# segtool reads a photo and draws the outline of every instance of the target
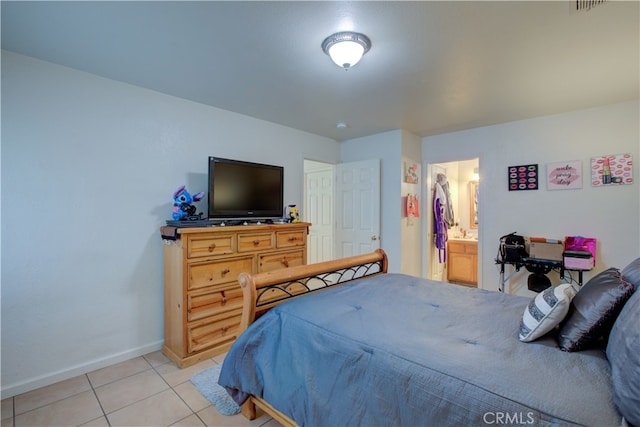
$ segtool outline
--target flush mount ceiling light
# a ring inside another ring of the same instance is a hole
[[[322,44],[322,48],[325,53],[330,56],[333,62],[337,65],[347,70],[358,63],[364,54],[370,50],[371,42],[369,38],[363,34],[352,32],[338,32],[327,37]]]

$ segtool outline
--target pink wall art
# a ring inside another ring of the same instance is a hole
[[[591,158],[591,183],[593,187],[623,185],[629,185],[633,183],[633,165],[632,156],[629,152],[624,154],[610,155]]]
[[[547,165],[547,190],[560,190],[581,189],[583,184],[582,169],[582,162],[578,160],[576,161],[569,161],[549,163]]]

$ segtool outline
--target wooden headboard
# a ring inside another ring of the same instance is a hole
[[[387,273],[388,264],[387,257],[383,250],[379,249],[371,253],[313,264],[282,269],[256,274],[241,273],[238,279],[243,292],[243,310],[239,333],[242,333],[255,319],[257,314],[261,313],[287,300],[370,276]]]

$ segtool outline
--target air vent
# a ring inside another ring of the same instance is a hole
[[[588,11],[595,7],[607,2],[607,0],[576,0],[574,1],[575,5],[575,10],[578,11]]]

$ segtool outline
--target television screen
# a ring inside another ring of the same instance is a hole
[[[208,193],[209,199],[209,219],[257,218],[283,218],[284,210],[283,181],[283,167],[213,157],[209,157]]]

